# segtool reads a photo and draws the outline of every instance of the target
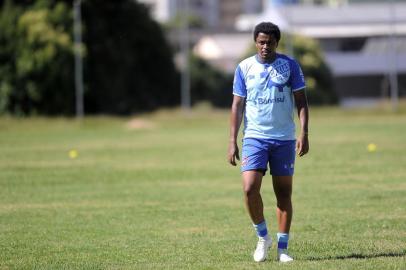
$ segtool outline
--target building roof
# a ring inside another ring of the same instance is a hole
[[[268,9],[263,15],[254,17],[252,21],[245,21],[253,24],[250,26],[246,25],[248,32],[236,34],[217,34],[203,37],[194,48],[194,52],[204,58],[214,63],[228,71],[232,70],[236,63],[246,52],[252,41],[252,28],[261,21],[271,21],[279,25],[282,31],[289,31],[319,39],[332,38],[332,40],[338,40],[342,38],[365,37],[366,42],[360,51],[325,51],[325,57],[335,76],[347,76],[385,74],[395,67],[397,72],[406,73],[406,3],[398,3],[391,5],[383,3],[354,4],[337,7],[293,5]]]
[[[387,54],[380,54],[371,56],[367,54],[351,53],[329,53],[324,56],[326,56],[326,60],[333,72],[334,76],[351,76],[370,75],[387,74],[388,72],[396,67],[397,73],[406,73],[406,55],[401,55]]]
[[[398,72],[406,73],[406,37],[397,37],[392,40],[384,38],[375,37],[367,40],[361,51],[357,52],[325,52],[325,57],[327,62],[336,76],[369,75],[386,73],[395,65]],[[198,41],[193,50],[195,54],[211,62],[218,67],[229,72],[233,72],[237,63],[247,52],[252,43],[252,35],[245,33],[231,33],[229,34],[219,34],[205,35]]]
[[[391,70],[396,68],[397,72],[406,73],[406,37],[393,37],[393,39],[374,37],[376,38],[369,38],[360,52],[329,52],[325,53],[326,59],[332,69],[333,73],[337,76],[371,75],[382,74],[388,73]]]
[[[316,38],[364,36],[386,35],[389,33],[394,32],[399,35],[406,35],[406,3],[360,3],[337,6],[339,7],[306,5],[291,5],[271,7],[262,14],[254,16],[252,15],[244,15],[240,16],[236,23],[236,28],[245,31],[251,31],[256,24],[262,21],[271,21],[279,25],[283,31],[288,31]]]
[[[392,36],[394,37],[383,38],[373,37],[368,39],[361,52],[369,55],[384,54],[388,53],[390,51],[394,51],[398,54],[406,54],[406,36],[400,37],[396,37]]]

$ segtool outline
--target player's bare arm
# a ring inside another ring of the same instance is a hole
[[[243,113],[244,105],[244,98],[239,96],[234,95],[231,109],[230,122],[230,134],[228,150],[228,161],[231,165],[236,166],[236,160],[240,160],[239,155],[239,151],[238,147],[237,140],[239,129],[241,125]]]
[[[309,116],[308,105],[305,90],[303,89],[298,91],[294,92],[294,96],[295,102],[297,109],[300,125],[300,134],[297,140],[296,150],[299,156],[302,156],[308,153],[309,149],[308,132],[308,128]]]

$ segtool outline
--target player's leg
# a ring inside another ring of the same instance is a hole
[[[264,261],[266,259],[268,251],[272,244],[271,238],[268,234],[266,222],[264,218],[263,209],[263,203],[262,198],[260,192],[262,181],[263,171],[253,170],[243,171],[243,187],[245,204],[252,221],[257,234],[258,238],[257,246],[253,256],[255,261],[260,262]]]
[[[291,197],[292,191],[292,182],[293,176],[272,176],[273,182],[273,186],[277,202],[276,213],[278,224],[280,234],[281,233],[289,233],[293,212]]]
[[[242,159],[241,168],[243,179],[243,188],[245,205],[252,221],[258,237],[258,242],[257,247],[254,253],[254,260],[258,262],[266,260],[268,250],[271,245],[272,241],[268,234],[267,227],[263,212],[263,203],[260,191],[261,190],[262,178],[267,168],[268,158],[268,151],[266,146],[260,140],[252,139],[244,139],[242,150]]]
[[[262,223],[265,219],[263,213],[263,203],[262,198],[260,192],[262,182],[263,172],[256,170],[252,170],[248,171],[244,171],[242,174],[243,176],[243,189],[245,205],[249,214],[253,224],[258,224]]]
[[[293,260],[288,254],[287,252],[290,228],[293,212],[291,197],[292,191],[292,176],[273,176],[273,185],[276,198],[277,202],[276,212],[279,230],[279,233],[277,234],[278,244],[278,260],[282,262],[288,262]]]
[[[287,255],[289,235],[293,211],[291,198],[292,192],[292,182],[294,170],[295,154],[295,141],[275,141],[271,150],[269,158],[274,190],[277,202],[276,209],[279,231],[277,235],[278,243],[278,260],[284,262],[292,261],[293,259]]]
[[[260,192],[262,182],[262,178],[267,169],[268,157],[268,152],[266,146],[260,140],[249,138],[243,139],[241,168],[243,180],[243,188],[245,204],[252,221],[254,224],[258,224],[264,221],[263,210],[263,204]]]

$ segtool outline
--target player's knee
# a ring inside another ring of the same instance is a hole
[[[291,189],[280,189],[276,194],[277,202],[280,203],[290,203],[291,201],[291,193],[292,195]]]
[[[245,183],[243,187],[243,189],[244,195],[248,197],[254,194],[258,194],[259,192],[259,188],[253,183]]]

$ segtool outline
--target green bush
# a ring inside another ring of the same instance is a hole
[[[317,41],[313,39],[301,36],[295,35],[292,40],[293,46],[293,56],[300,64],[304,73],[306,81],[306,89],[309,101],[312,104],[335,104],[338,100],[333,88],[333,79],[331,71],[324,59],[321,49]],[[281,49],[285,52],[287,51],[286,38],[283,38],[281,45]]]
[[[41,1],[27,9],[13,5],[9,0],[3,4],[0,14],[0,60],[0,113],[8,112],[13,114],[22,115],[35,113],[46,114],[67,114],[72,112],[73,108],[73,44],[71,34],[71,12],[69,7],[61,2],[52,5],[47,1]]]
[[[153,110],[159,107],[176,105],[180,103],[179,75],[176,70],[173,60],[173,54],[159,24],[151,19],[147,8],[143,5],[131,0],[106,1],[102,0],[89,0],[84,2],[83,9],[83,18],[85,26],[84,41],[87,47],[87,56],[85,60],[85,79],[87,83],[87,92],[85,98],[87,111],[93,113],[102,112],[112,114],[128,114],[136,112]]]
[[[231,96],[232,82],[233,78],[232,75],[227,74],[212,66],[207,62],[203,59],[195,55],[190,55],[191,92],[192,104],[202,101],[209,101],[213,106],[218,107],[227,107],[231,105]]]
[[[100,0],[86,0],[82,4],[83,40],[82,48],[84,59],[85,108],[86,113],[128,114],[143,111],[152,110],[161,106],[172,106],[180,103],[179,77],[172,60],[173,54],[159,24],[151,19],[147,8],[143,5],[131,0],[104,1]],[[73,22],[72,2],[52,0],[22,1],[10,1],[0,2],[0,113],[8,113],[18,115],[40,114],[51,115],[72,115],[75,109]]]

